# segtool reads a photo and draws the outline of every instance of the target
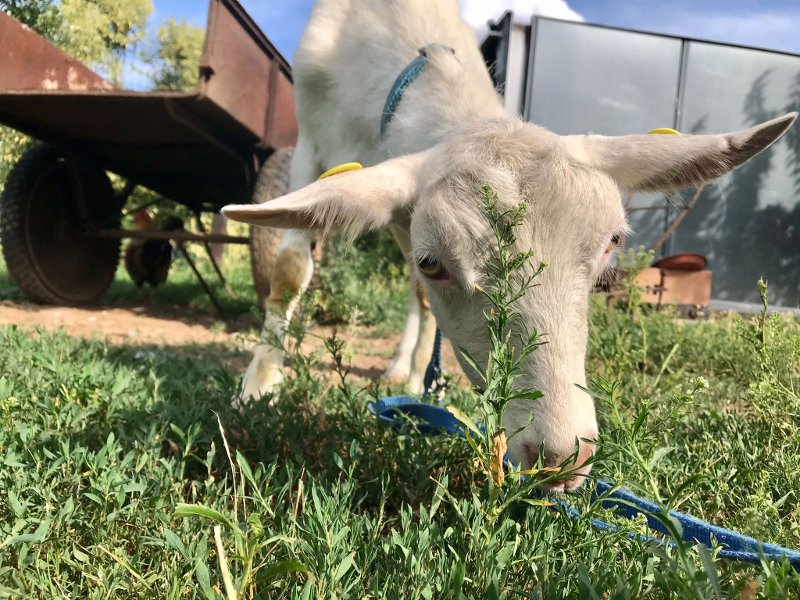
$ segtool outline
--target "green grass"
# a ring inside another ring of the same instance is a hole
[[[223,592],[211,520],[173,517],[178,503],[201,503],[244,523],[248,538],[271,542],[257,550],[262,574],[271,566],[298,560],[314,577],[289,572],[258,583],[256,597],[446,597],[462,577],[466,597],[485,597],[470,581],[481,541],[471,527],[480,527],[483,480],[474,472],[464,440],[395,433],[379,427],[365,409],[370,396],[347,385],[330,389],[303,370],[273,407],[251,406],[240,412],[230,408],[238,374],[227,372],[215,357],[223,348],[186,348],[179,353],[145,347],[113,347],[56,334],[23,332],[11,327],[0,331],[0,490],[0,594],[8,597],[169,598],[213,597]],[[654,469],[665,498],[684,479],[700,474],[708,479],[694,485],[683,509],[785,545],[800,546],[798,508],[797,407],[781,402],[781,417],[775,419],[773,399],[747,370],[758,363],[749,350],[751,326],[735,319],[683,327],[660,314],[642,316],[636,324],[620,312],[609,316],[595,307],[591,371],[610,375],[626,366],[617,361],[641,359],[635,337],[645,331],[651,341],[648,360],[634,367],[618,402],[630,418],[641,406],[636,394],[651,384],[671,346],[680,343],[655,392],[648,392],[654,412],[693,374],[703,372],[710,383],[708,393],[699,395],[657,436],[656,447],[673,448]],[[718,579],[723,596],[755,579],[764,597],[785,598],[800,594],[800,577],[784,564],[761,569],[718,561],[712,574],[693,550],[683,557],[572,520],[546,508],[517,506],[495,532],[500,590],[527,590],[531,597],[594,597],[591,590],[613,597],[711,597]],[[797,376],[798,324],[774,317],[768,324],[769,338],[794,345],[789,356]],[[597,466],[602,475],[647,487],[645,474],[615,459]],[[232,476],[215,415],[248,472],[244,482]],[[605,337],[623,335],[631,346],[618,347],[619,356],[604,358],[597,349],[599,324]],[[455,394],[451,400],[470,413],[475,408],[467,394]],[[234,553],[234,537],[227,529],[222,533],[229,560]],[[739,358],[731,371],[727,358]],[[585,506],[585,493],[574,500]]]
[[[696,598],[735,597],[753,581],[761,598],[800,597],[800,576],[786,564],[747,566],[721,561],[690,547],[676,552],[629,539],[625,531],[601,531],[549,508],[515,501],[495,522],[487,520],[487,485],[465,440],[388,430],[378,425],[365,406],[381,390],[351,385],[344,364],[329,380],[312,375],[309,360],[294,355],[295,378],[288,380],[276,404],[231,408],[240,373],[225,369],[226,346],[194,346],[167,350],[146,346],[116,347],[54,333],[24,331],[7,326],[0,335],[0,598],[250,598],[412,598]],[[691,325],[638,307],[608,313],[599,301],[592,304],[589,367],[601,417],[601,452],[594,472],[681,510],[783,545],[800,547],[800,397],[800,324],[776,315],[746,321],[734,316]],[[452,390],[446,401],[475,416],[478,399],[466,390]],[[585,514],[610,519],[584,490],[569,497]],[[328,345],[337,356],[342,351],[333,339]],[[353,295],[367,298],[369,285]]]
[[[676,415],[669,435],[661,442],[671,452],[656,470],[660,488],[666,491],[690,476],[701,475],[684,507],[732,527],[794,547],[800,547],[800,487],[797,482],[800,471],[800,327],[794,318],[777,314],[745,320],[737,316],[693,324],[674,319],[669,313],[653,313],[635,320],[617,314],[611,315],[596,309],[593,316],[589,371],[595,375],[620,380],[623,399],[642,398],[656,413],[663,412],[665,398],[677,393],[694,376],[707,380],[707,390]]]

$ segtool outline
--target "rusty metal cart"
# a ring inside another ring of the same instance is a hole
[[[142,185],[197,212],[216,211],[225,204],[250,202],[260,167],[278,150],[292,146],[297,136],[290,66],[236,0],[210,0],[206,35],[197,89],[193,92],[132,92],[118,89],[4,13],[0,13],[0,121],[45,143],[31,147],[14,167],[4,191],[0,234],[10,273],[30,299],[51,303],[84,303],[99,300],[113,280],[119,260],[120,241],[125,238],[170,239],[177,242],[248,243],[249,237],[202,233],[128,230],[120,228],[123,204],[134,185]],[[129,182],[121,192],[114,192],[106,172],[118,174]]]

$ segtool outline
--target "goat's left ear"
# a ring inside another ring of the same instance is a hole
[[[691,187],[713,180],[745,162],[780,138],[794,122],[799,113],[794,112],[739,132],[716,135],[638,135],[615,137],[594,136],[568,136],[570,146],[575,149],[578,156],[587,160],[594,166],[609,173],[625,191],[652,191]]]
[[[314,182],[297,191],[261,204],[241,205],[228,205],[222,209],[222,214],[233,220],[255,225],[301,229],[313,228],[326,229],[341,229],[353,237],[366,230],[379,228],[387,224],[401,211],[408,210],[418,196],[417,172],[428,154],[424,152],[386,161],[375,166],[357,170],[343,172]]]

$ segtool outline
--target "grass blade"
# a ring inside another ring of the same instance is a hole
[[[468,417],[459,409],[451,405],[452,406],[447,406],[447,410],[461,423],[478,436],[480,437],[482,435],[480,431],[475,424],[473,420]]]
[[[311,581],[316,580],[313,574],[302,562],[295,560],[287,560],[268,567],[260,572],[257,578],[257,583],[268,583],[276,579],[281,575],[288,573],[300,573],[306,576]]]
[[[217,524],[214,528],[215,547],[216,546],[220,568],[228,600],[238,600],[238,595],[235,586],[233,582],[221,536],[221,527]]]
[[[173,513],[174,518],[180,518],[197,517],[208,518],[233,529],[236,529],[235,525],[226,517],[218,511],[203,505],[179,503]]]

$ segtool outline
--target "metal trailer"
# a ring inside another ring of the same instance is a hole
[[[1,204],[0,234],[10,273],[30,299],[52,303],[84,303],[98,300],[111,284],[119,261],[120,242],[123,238],[170,239],[178,242],[249,243],[248,237],[201,233],[125,230],[120,227],[123,205],[135,185],[142,185],[191,209],[196,214],[218,210],[225,204],[250,202],[260,167],[277,150],[293,146],[297,133],[290,66],[236,0],[210,0],[206,35],[195,92],[139,92],[120,90],[3,12],[0,16],[0,122],[44,142],[27,150],[9,176]],[[129,182],[120,193],[113,190],[106,172],[116,173]]]

